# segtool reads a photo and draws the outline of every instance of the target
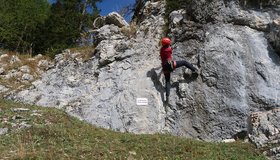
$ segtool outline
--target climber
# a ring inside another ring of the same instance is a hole
[[[162,46],[160,50],[160,56],[162,63],[162,68],[165,78],[165,83],[166,97],[166,101],[164,102],[169,102],[170,89],[171,87],[170,80],[170,76],[171,72],[177,68],[184,66],[188,68],[192,71],[193,74],[198,74],[197,71],[197,69],[191,64],[184,60],[178,61],[173,61],[172,56],[172,49],[170,45],[171,45],[171,40],[168,38],[166,37],[161,39]]]

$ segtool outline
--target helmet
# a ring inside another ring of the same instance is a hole
[[[163,46],[170,45],[171,44],[171,40],[169,38],[165,37],[164,38],[163,37],[161,41],[162,45]]]

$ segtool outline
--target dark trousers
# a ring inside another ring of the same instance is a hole
[[[168,71],[166,71],[162,70],[164,71],[165,79],[165,83],[166,97],[169,97],[170,93],[171,84],[170,81],[170,73],[172,72]],[[193,65],[184,60],[180,61],[176,61],[176,67],[174,67],[174,69],[184,66],[190,69],[194,72],[196,69]]]

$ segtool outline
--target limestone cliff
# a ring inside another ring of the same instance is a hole
[[[118,26],[101,21],[99,28],[94,31],[96,38],[96,49],[92,58],[85,62],[75,57],[80,53],[73,53],[68,50],[61,54],[56,56],[54,65],[43,74],[41,79],[34,82],[30,88],[9,95],[8,97],[15,100],[43,106],[63,108],[69,113],[95,125],[123,132],[146,133],[168,133],[205,140],[219,140],[231,138],[242,132],[247,132],[247,117],[254,111],[265,111],[280,107],[280,59],[278,54],[279,50],[279,20],[280,16],[279,7],[268,8],[261,10],[244,9],[235,1],[214,0],[208,3],[201,1],[196,1],[191,5],[192,13],[182,10],[172,12],[169,17],[168,35],[173,41],[173,53],[176,60],[184,59],[195,65],[200,71],[199,77],[193,77],[186,68],[179,68],[172,73],[172,84],[170,105],[164,105],[164,78],[161,72],[159,56],[160,40],[166,30],[164,1],[152,2],[148,1],[140,12],[142,17],[140,21],[129,26],[125,25]],[[148,98],[148,105],[140,106],[136,104],[136,98]]]

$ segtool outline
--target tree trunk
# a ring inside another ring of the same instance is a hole
[[[88,0],[86,0],[83,5],[82,14],[82,18],[80,22],[79,29],[81,31],[83,26],[84,20],[83,19],[86,13],[87,3],[88,5]]]
[[[17,46],[15,50],[17,52],[19,47],[21,43],[25,32],[26,32],[27,26],[28,25],[25,25],[24,30],[22,32],[18,42]]]

